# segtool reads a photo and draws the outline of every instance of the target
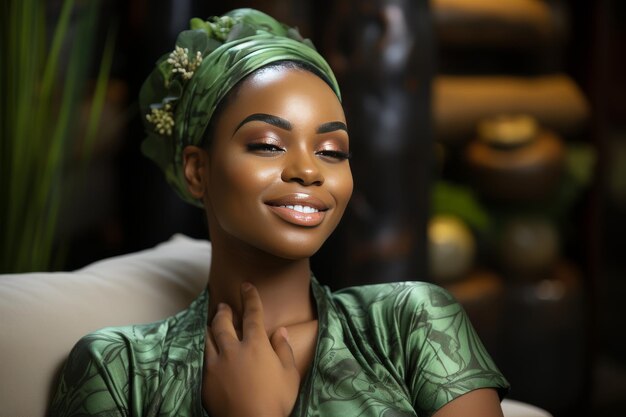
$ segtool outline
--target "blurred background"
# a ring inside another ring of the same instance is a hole
[[[449,289],[464,305],[485,344],[512,385],[511,398],[541,406],[557,416],[622,416],[626,407],[626,362],[623,301],[626,290],[626,261],[622,253],[626,222],[626,2],[615,0],[404,0],[268,1],[131,0],[73,1],[65,0],[6,1],[2,7],[2,126],[0,226],[2,230],[2,272],[75,269],[102,258],[148,248],[180,232],[196,238],[208,238],[202,212],[180,201],[167,186],[159,169],[139,153],[143,134],[135,97],[157,58],[173,50],[177,34],[188,27],[190,16],[209,17],[237,7],[255,7],[301,30],[327,58],[340,80],[351,138],[355,192],[342,225],[312,262],[319,280],[334,288],[385,281],[416,280],[432,281]]]

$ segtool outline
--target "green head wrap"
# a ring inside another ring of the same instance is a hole
[[[184,200],[198,206],[203,205],[189,194],[183,173],[182,151],[188,145],[203,146],[206,128],[218,104],[239,81],[259,68],[278,61],[293,61],[304,62],[322,73],[340,99],[340,93],[336,80],[327,62],[318,54],[310,40],[302,38],[297,29],[282,24],[264,13],[251,9],[238,9],[207,21],[196,18],[191,20],[191,29],[179,34],[174,51],[161,57],[142,87],[139,98],[140,108],[147,134],[142,146],[143,153],[158,164],[164,172],[167,180]]]

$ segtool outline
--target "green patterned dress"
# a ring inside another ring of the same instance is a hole
[[[443,289],[428,283],[397,283],[355,287],[332,293],[313,279],[312,290],[317,304],[319,331],[314,363],[303,381],[292,416],[368,417],[429,416],[454,398],[477,388],[494,387],[502,398],[508,389],[508,384],[485,350],[459,304]],[[201,405],[201,388],[205,330],[208,307],[208,294],[205,290],[184,312],[152,324],[102,329],[82,338],[72,350],[51,406],[51,416],[207,416]]]

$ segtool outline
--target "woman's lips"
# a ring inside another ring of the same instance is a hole
[[[303,213],[285,206],[269,206],[271,210],[284,220],[288,222],[296,225],[313,227],[319,225],[323,220],[325,216],[325,212],[321,212]]]
[[[289,223],[301,226],[313,227],[321,224],[325,217],[328,206],[319,199],[307,194],[297,193],[279,197],[266,202],[270,209],[281,218]]]

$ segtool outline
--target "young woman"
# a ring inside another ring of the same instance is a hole
[[[167,179],[185,200],[205,208],[213,250],[207,290],[186,310],[166,320],[152,324],[100,330],[81,339],[71,353],[51,408],[53,415],[266,417],[303,416],[502,416],[499,401],[509,387],[482,346],[460,306],[444,290],[427,283],[400,283],[351,288],[334,293],[319,285],[310,272],[309,261],[338,224],[352,192],[348,131],[334,75],[322,57],[296,31],[253,9],[239,9],[208,22],[192,19],[192,30],[180,34],[175,51],[161,59],[142,89],[141,99],[148,135],[143,150],[165,170]]]

